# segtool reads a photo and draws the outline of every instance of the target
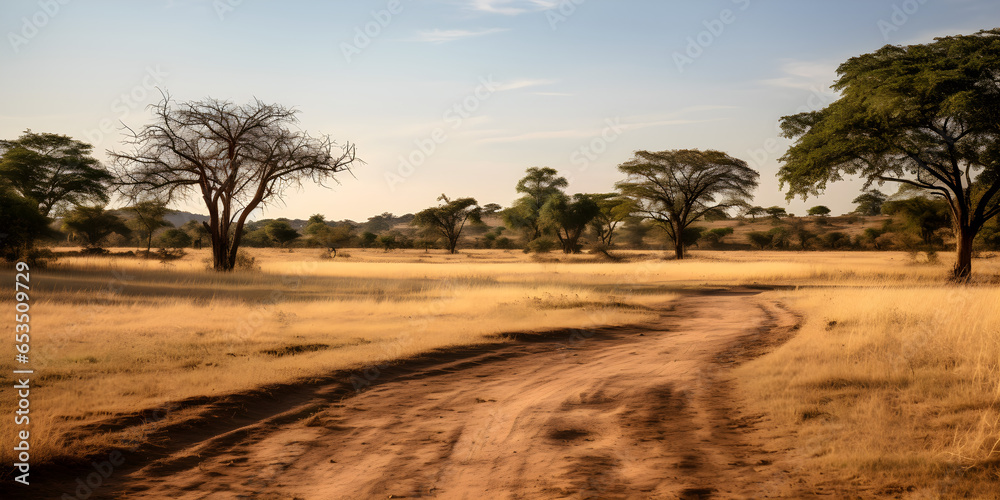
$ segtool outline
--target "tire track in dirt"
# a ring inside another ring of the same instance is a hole
[[[114,498],[234,498],[293,499],[440,498],[470,499],[575,498],[714,498],[778,496],[794,491],[789,475],[768,470],[773,457],[747,436],[753,425],[736,419],[726,377],[728,365],[760,354],[792,333],[797,319],[778,305],[762,300],[754,290],[712,290],[681,297],[655,322],[641,328],[603,329],[588,340],[573,343],[521,342],[485,349],[469,356],[420,366],[398,376],[385,376],[363,393],[340,399],[332,396],[343,392],[343,383],[314,388],[314,397],[283,413],[169,452],[122,478]]]

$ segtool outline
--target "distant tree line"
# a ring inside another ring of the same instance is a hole
[[[783,249],[897,249],[932,252],[953,246],[957,257],[951,276],[957,280],[968,279],[975,250],[1000,248],[1000,55],[1000,28],[965,36],[943,37],[925,45],[891,46],[847,60],[838,70],[840,98],[826,108],[781,118],[782,133],[794,142],[780,161],[779,180],[788,197],[818,195],[829,183],[853,174],[866,181],[865,191],[853,200],[857,208],[848,218],[885,216],[880,225],[848,232],[827,206],[816,205],[801,219],[779,206],[763,207],[750,205],[760,176],[744,162],[716,150],[639,151],[617,167],[624,178],[608,193],[567,193],[568,180],[551,167],[530,167],[514,187],[518,197],[507,207],[445,192],[433,205],[412,215],[379,214],[362,223],[329,221],[320,213],[301,223],[284,219],[251,221],[249,214],[281,199],[287,189],[307,181],[322,184],[360,163],[352,143],[337,144],[327,135],[314,136],[295,128],[297,110],[255,100],[243,106],[215,99],[177,103],[167,93],[153,109],[153,121],[138,129],[128,128],[123,150],[111,150],[111,169],[92,157],[92,146],[63,135],[26,131],[17,139],[0,141],[0,254],[4,258],[43,261],[52,255],[37,243],[70,241],[95,254],[107,246],[132,245],[143,255],[179,253],[186,247],[211,248],[214,269],[232,271],[242,246],[319,247],[335,256],[341,247],[441,249],[454,253],[463,248],[521,249],[527,252],[607,252],[617,248],[667,247],[681,260],[689,247]],[[166,221],[172,201],[190,195],[206,204],[207,220],[174,227]],[[891,197],[872,187],[888,181],[902,186]],[[125,203],[113,211],[106,206],[116,194]],[[753,232],[740,228],[755,223]]]

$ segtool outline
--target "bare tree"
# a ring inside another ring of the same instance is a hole
[[[340,147],[328,136],[313,137],[304,132],[290,129],[297,121],[296,110],[255,100],[243,106],[212,98],[175,104],[166,93],[162,100],[154,106],[155,121],[138,132],[131,130],[125,142],[132,150],[127,152],[110,151],[121,192],[133,198],[152,193],[162,194],[167,200],[192,193],[200,194],[209,212],[209,222],[203,223],[209,232],[213,247],[213,264],[217,271],[229,271],[234,268],[245,221],[252,211],[275,201],[280,201],[285,190],[292,185],[300,186],[303,180],[309,179],[321,185],[336,173],[347,170],[356,162],[355,145],[348,143]]]

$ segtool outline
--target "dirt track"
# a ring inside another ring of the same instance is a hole
[[[451,498],[708,498],[801,496],[796,479],[782,467],[782,457],[763,450],[752,432],[752,421],[737,419],[726,378],[728,365],[758,354],[790,333],[796,318],[748,289],[694,294],[680,298],[655,323],[639,328],[596,330],[591,337],[563,335],[459,352],[385,371],[368,390],[344,397],[344,382],[317,385],[272,401],[259,401],[259,417],[244,417],[239,426],[226,431],[221,413],[215,432],[201,426],[185,437],[172,430],[174,443],[157,460],[123,472],[101,493],[112,498],[243,498],[286,499]]]

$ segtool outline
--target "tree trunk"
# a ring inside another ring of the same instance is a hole
[[[957,259],[953,271],[952,279],[955,281],[967,281],[971,276],[972,255],[975,233],[972,228],[963,226],[958,228],[956,232],[957,243],[956,248]]]
[[[683,260],[684,258],[683,227],[679,227],[679,224],[674,224],[674,246],[675,256],[676,260]]]
[[[220,242],[213,241],[213,263],[215,271],[230,271],[234,268],[230,262],[228,246],[225,242],[218,241]]]

